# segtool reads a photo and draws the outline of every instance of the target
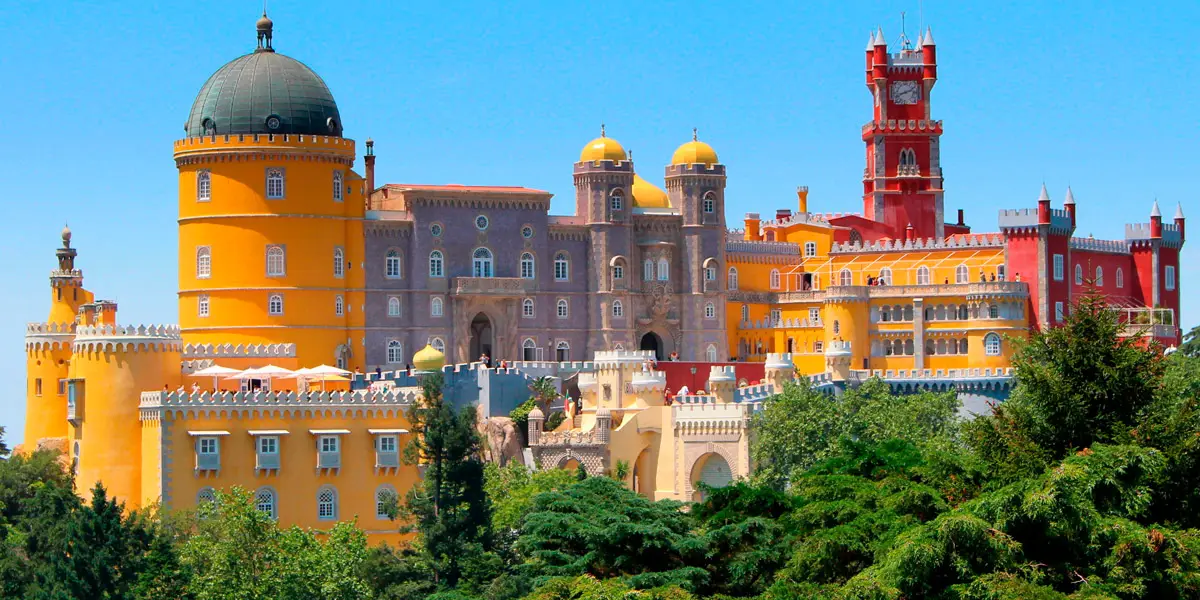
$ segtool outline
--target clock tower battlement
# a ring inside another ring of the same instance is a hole
[[[871,34],[866,51],[866,83],[873,96],[873,119],[863,127],[863,140],[866,145],[866,168],[864,172],[864,217],[881,224],[873,237],[902,238],[910,224],[916,238],[942,240],[945,236],[939,142],[943,124],[931,118],[930,96],[937,79],[936,48],[930,28],[920,34],[915,48],[907,36],[901,35],[898,52],[890,53],[882,28]]]

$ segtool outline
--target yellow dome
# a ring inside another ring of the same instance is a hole
[[[412,361],[414,369],[418,371],[441,371],[445,363],[445,355],[431,346],[427,344],[424,348],[417,352],[413,357]]]
[[[614,139],[606,137],[605,129],[603,125],[601,127],[601,136],[593,140],[586,145],[582,151],[580,157],[580,162],[589,162],[609,160],[612,161],[623,161],[627,160],[627,155],[621,144]]]
[[[671,162],[672,165],[679,165],[702,164],[711,166],[719,162],[716,152],[711,146],[706,143],[694,139],[682,145],[674,152]]]
[[[671,208],[668,195],[664,190],[645,180],[635,173],[632,188],[633,206],[639,208]]]

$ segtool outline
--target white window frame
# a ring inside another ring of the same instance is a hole
[[[524,298],[522,301],[522,318],[534,318],[536,313],[535,302],[532,298]]]
[[[749,322],[750,318],[749,304],[742,304],[741,309],[741,317],[743,322]]]
[[[1115,275],[1115,284],[1118,289],[1124,289],[1124,284],[1123,269],[1117,267]]]
[[[1064,302],[1058,301],[1060,302],[1055,302],[1055,323],[1062,323],[1065,319],[1065,307]]]
[[[430,317],[442,317],[444,314],[444,300],[439,296],[432,296],[430,299]]]
[[[441,337],[435,336],[430,338],[429,343],[434,349],[444,354],[446,347],[445,341]]]
[[[339,246],[335,246],[334,251],[334,263],[333,274],[335,278],[344,278],[345,270],[345,258],[344,249]]]
[[[333,202],[342,202],[344,198],[344,185],[343,183],[344,179],[341,171],[334,171],[333,176]]]
[[[389,296],[387,300],[387,316],[393,318],[402,316],[402,304],[400,298],[397,296]]]
[[[266,268],[266,277],[282,277],[286,276],[286,249],[281,245],[268,245],[265,252]]]
[[[615,318],[624,318],[623,305],[622,301],[618,299],[613,301],[612,306],[612,316]]]
[[[1053,254],[1053,279],[1056,281],[1064,281],[1064,256],[1061,254]]]
[[[536,267],[534,255],[528,252],[524,252],[521,256],[519,265],[521,278],[531,280],[536,278]]]
[[[1102,266],[1097,266],[1095,270],[1095,281],[1094,285],[1101,288],[1104,284],[1104,272]]]
[[[923,265],[918,267],[916,275],[917,285],[929,285],[931,280],[931,274],[930,269],[926,266]]]
[[[429,277],[434,278],[444,278],[444,254],[439,250],[434,250],[430,252],[429,261]]]
[[[771,269],[769,276],[770,288],[773,290],[777,290],[781,288],[781,275],[779,269]]]
[[[964,284],[969,283],[969,270],[966,264],[961,264],[955,267],[955,284]]]
[[[624,280],[624,265],[619,263],[612,266],[612,276],[614,280]]]
[[[197,300],[197,313],[199,318],[207,318],[210,314],[210,298],[208,294],[199,294]]]
[[[386,360],[387,364],[404,364],[403,344],[398,339],[389,339],[386,343],[385,349],[386,355]]]
[[[654,281],[654,261],[651,259],[645,259],[643,265],[643,281]]]
[[[1074,270],[1074,281],[1075,285],[1083,285],[1084,281],[1084,273],[1083,268],[1081,264],[1077,263]]]
[[[660,281],[669,281],[670,277],[670,264],[666,258],[659,258],[657,266],[657,279]]]
[[[715,195],[711,192],[709,192],[704,195],[702,203],[702,209],[705,214],[711,214],[715,213]]]
[[[335,316],[345,316],[345,304],[344,299],[342,295],[335,295]]]
[[[564,298],[559,298],[556,303],[556,312],[557,318],[562,319],[569,318],[569,302]]]
[[[385,511],[385,502],[387,499],[383,494],[390,494],[392,498],[398,500],[399,497],[394,487],[389,484],[383,484],[376,489],[375,496],[376,518],[380,520],[390,520],[390,516]]]
[[[539,348],[538,348],[535,340],[531,338],[526,338],[522,343],[522,360],[529,361],[537,360],[538,352]]]
[[[610,210],[615,211],[619,211],[623,210],[623,192],[619,189],[614,189],[610,194]]]
[[[821,322],[820,313],[820,309],[815,307],[810,307],[808,312],[810,324],[815,324]]]
[[[317,519],[323,521],[336,521],[338,518],[338,494],[336,488],[331,485],[325,485],[320,488],[317,493]]]
[[[985,353],[988,356],[1000,356],[1002,352],[1002,341],[999,334],[992,332],[985,335],[984,341]]]
[[[893,277],[891,269],[888,267],[883,267],[880,271],[879,279],[883,284],[888,286],[893,285]]]
[[[273,316],[280,316],[284,314],[284,304],[283,295],[278,293],[268,295],[268,315]]]
[[[728,271],[727,278],[727,289],[731,291],[738,290],[739,281],[738,280],[738,271],[736,267],[730,267]]]
[[[704,281],[715,281],[717,276],[717,268],[710,266],[704,268]]]
[[[555,351],[555,358],[557,362],[566,362],[570,360],[570,347],[568,341],[560,341],[556,344]]]
[[[207,502],[211,502],[215,501],[215,490],[211,487],[206,486],[200,489],[197,494],[197,507]]]
[[[286,194],[285,172],[283,168],[275,167],[270,167],[266,169],[266,199],[284,199]]]
[[[1166,265],[1164,271],[1164,287],[1166,291],[1174,291],[1176,288],[1176,270],[1174,265]]]
[[[211,171],[207,169],[199,169],[196,173],[196,192],[197,202],[211,202]]]
[[[706,357],[709,362],[718,362],[717,349],[715,344],[709,344],[706,349]]]
[[[256,490],[254,496],[254,505],[256,509],[265,514],[271,519],[277,519],[278,495],[272,487],[264,486]]]
[[[490,278],[494,276],[493,265],[494,254],[487,247],[478,247],[473,250],[472,255],[472,277],[477,278]]]
[[[560,251],[555,254],[554,263],[554,277],[555,281],[569,281],[570,268],[569,265],[569,255],[564,251]]]
[[[704,306],[704,315],[706,319],[716,319],[716,311],[715,304],[711,302],[707,302]]]
[[[402,261],[402,254],[397,248],[390,248],[386,251],[385,258],[385,278],[390,279],[401,279],[403,274]]]
[[[853,274],[848,268],[844,268],[839,271],[839,286],[849,286],[853,285]]]
[[[211,246],[198,246],[196,250],[196,279],[206,279],[211,278],[212,270]]]
[[[815,241],[809,241],[804,243],[804,257],[807,258],[815,257],[817,254],[817,245]]]

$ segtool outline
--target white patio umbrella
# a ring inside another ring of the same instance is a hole
[[[192,373],[193,376],[213,376],[214,390],[218,389],[218,377],[239,373],[242,371],[231,368],[218,365],[211,366]]]
[[[318,376],[347,376],[351,375],[350,371],[332,366],[323,364],[306,370],[309,375]]]
[[[262,379],[266,379],[269,381],[275,378],[282,378],[292,375],[294,372],[288,369],[272,365],[267,365],[263,367],[246,369],[228,377],[227,379],[245,380]]]

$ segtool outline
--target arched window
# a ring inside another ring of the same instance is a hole
[[[1074,277],[1075,281],[1075,285],[1083,285],[1083,269],[1081,264],[1077,264],[1075,267],[1075,273]]]
[[[935,308],[935,312],[937,320],[947,320],[946,305],[939,305]],[[950,318],[954,317],[952,312]]]
[[[958,265],[955,270],[955,283],[960,284],[968,283],[969,277],[968,269],[966,265]]]
[[[914,340],[910,338],[904,341],[904,354],[910,356],[914,354],[915,345],[914,344]]]
[[[1095,286],[1099,287],[1104,285],[1104,275],[1102,266],[1097,266],[1095,272]]]
[[[619,189],[613,189],[610,195],[610,209],[613,211],[618,211],[623,210],[623,192]]]
[[[559,252],[555,255],[554,262],[554,279],[557,281],[565,281],[569,280],[569,261],[567,253],[563,252]]]
[[[890,268],[885,267],[881,269],[880,274],[880,282],[884,285],[892,285],[893,282],[892,277],[892,272]]]
[[[211,200],[211,174],[209,170],[205,169],[197,170],[196,177],[196,193],[198,202],[207,202]]]
[[[958,341],[959,349],[959,354],[967,354],[969,346],[968,345],[968,338],[963,338]]]
[[[333,256],[333,273],[335,278],[340,278],[344,277],[345,260],[344,256],[344,252],[342,248],[336,246]]]
[[[444,260],[442,252],[438,250],[435,250],[430,253],[429,262],[429,277],[439,278],[444,277]]]
[[[643,277],[644,281],[650,281],[654,280],[654,262],[650,259],[645,259],[643,266]]]
[[[208,294],[200,294],[198,297],[198,317],[208,317],[210,313],[210,302]]]
[[[832,327],[834,335],[835,334],[839,334],[840,332],[840,321],[835,319],[833,322]]]
[[[912,305],[905,305],[903,308],[903,320],[910,323],[913,319],[913,310],[914,310]]]
[[[431,346],[436,350],[444,354],[445,352],[445,343],[443,339],[439,337],[432,337],[429,342],[430,346]]]
[[[741,320],[744,322],[748,322],[750,319],[749,308],[748,304],[743,304],[741,307]]]
[[[727,280],[727,289],[731,291],[738,290],[738,270],[734,267],[730,267],[728,271]]]
[[[385,484],[378,487],[375,494],[376,514],[376,519],[392,519],[391,513],[395,510],[398,496],[394,487],[387,484]]]
[[[848,286],[852,285],[852,274],[849,269],[843,268],[839,273],[839,285],[844,286]]]
[[[1124,286],[1123,269],[1119,268],[1116,271],[1115,279],[1116,287],[1119,288],[1123,288]]]
[[[475,249],[472,256],[473,260],[473,277],[480,278],[489,278],[493,276],[492,263],[492,254],[489,249],[482,247]]]
[[[399,297],[395,296],[390,296],[388,299],[388,317],[397,317],[401,316],[401,302]]]
[[[777,269],[772,269],[770,272],[770,285],[771,289],[779,289],[781,286],[781,280],[780,271]]]
[[[255,493],[254,500],[256,509],[272,519],[277,519],[277,497],[275,492],[272,488],[266,487],[258,489]]]
[[[614,300],[612,306],[612,316],[620,318],[624,316],[623,307],[623,303],[619,300]]]
[[[333,174],[333,200],[336,202],[343,202],[343,193],[344,189],[343,182],[343,175],[341,171],[335,171]]]
[[[930,269],[926,266],[920,266],[917,270],[917,285],[930,285]]]
[[[557,318],[565,318],[569,317],[569,305],[567,299],[559,299],[557,302]]]
[[[522,359],[526,361],[532,361],[536,360],[536,342],[531,338],[526,338],[522,345]]]
[[[522,253],[520,260],[520,273],[522,278],[527,279],[535,279],[535,266],[533,253]]]
[[[335,487],[326,485],[322,487],[318,492],[317,497],[318,510],[317,515],[319,520],[337,520],[338,508],[337,493]]]
[[[879,312],[879,320],[882,322],[887,322],[891,321],[891,310],[890,306],[884,306],[880,307]]]
[[[280,199],[284,198],[285,189],[284,184],[284,173],[282,169],[276,168],[267,169],[266,176],[267,199]]]
[[[197,505],[215,501],[215,493],[212,487],[204,487],[197,493]]]
[[[990,333],[985,336],[984,344],[985,342],[985,353],[990,356],[997,356],[1001,354],[1001,339],[999,335],[995,333]]]
[[[969,310],[966,304],[959,306],[957,310],[957,316],[958,320],[969,320]]]
[[[624,270],[625,266],[624,259],[618,258],[613,263],[611,266],[611,273],[614,287],[617,285],[618,281],[623,282],[624,278]]]
[[[718,358],[717,353],[717,347],[713,344],[709,344],[706,349],[706,358],[708,362],[717,362]]]
[[[274,316],[283,315],[283,298],[281,294],[271,294],[268,299],[268,314]]]
[[[704,314],[706,319],[716,319],[716,312],[714,303],[710,302],[707,302],[704,307]]]
[[[273,245],[266,248],[266,266],[267,276],[284,276],[286,269],[286,261],[284,249],[281,246]]]
[[[441,317],[444,313],[444,306],[443,299],[438,296],[433,296],[430,301],[430,315],[433,317]]]
[[[1000,310],[999,305],[995,304],[988,304],[988,317],[991,319],[995,319],[999,318],[1000,314]]]
[[[807,258],[811,257],[815,257],[817,253],[817,245],[815,241],[804,242],[804,256]]]
[[[335,298],[335,316],[344,316],[345,310],[344,298],[340,295],[336,295]]]
[[[913,167],[917,165],[915,151],[911,148],[903,148],[900,153],[899,158],[899,163],[901,167]]]
[[[402,264],[400,251],[396,249],[389,249],[386,254],[385,261],[385,278],[396,279],[401,278],[402,274]]]
[[[389,364],[400,364],[404,362],[403,351],[402,344],[397,340],[392,339],[387,342],[386,351],[386,359]]]
[[[997,279],[999,281],[1006,281],[1006,265],[999,265],[996,267]]]
[[[535,304],[533,298],[525,298],[522,302],[522,316],[525,318],[533,318],[535,315]]]
[[[711,214],[715,212],[715,198],[714,193],[710,192],[706,193],[703,199],[703,212]]]
[[[936,355],[936,345],[932,339],[927,339],[925,342],[925,354],[931,356]]]
[[[211,249],[207,246],[202,246],[197,248],[196,255],[196,277],[202,279],[211,277]]]
[[[669,264],[666,258],[660,258],[658,262],[658,269],[657,276],[658,280],[663,281],[669,280]]]
[[[940,339],[936,341],[937,354],[942,355],[947,354],[947,341],[944,339]]]
[[[559,341],[556,346],[556,361],[561,362],[565,362],[570,360],[570,351],[568,342],[564,341]]]

